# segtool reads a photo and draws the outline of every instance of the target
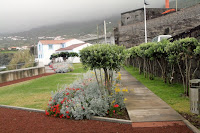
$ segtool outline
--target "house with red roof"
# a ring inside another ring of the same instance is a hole
[[[38,56],[37,60],[38,60],[41,66],[41,64],[43,65],[47,65],[51,62],[50,57],[53,53],[57,53],[60,51],[57,51],[57,50],[69,47],[69,46],[74,45],[78,47],[79,46],[79,47],[83,46],[81,45],[80,44],[86,43],[85,42],[75,39],[70,39],[68,40],[40,40],[37,45]],[[74,49],[73,46],[72,48]],[[78,44],[79,44],[78,46],[77,44]]]
[[[79,54],[80,50],[82,50],[82,49],[91,45],[93,44],[87,43],[83,42],[85,43],[80,43],[74,44],[64,48],[59,48],[61,49],[56,50],[56,53],[67,52],[75,52]],[[80,58],[78,57],[73,58],[75,57],[69,57],[71,58],[67,59],[73,63],[80,63]]]

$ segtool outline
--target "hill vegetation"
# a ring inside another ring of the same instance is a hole
[[[99,25],[99,34],[103,34],[103,20],[95,20],[87,22],[81,22],[81,19],[80,22],[70,23],[64,23],[53,25],[45,26],[37,28],[31,29],[31,30],[18,33],[9,34],[5,35],[0,35],[1,37],[18,36],[23,37],[27,39],[26,41],[20,40],[14,40],[6,39],[0,40],[0,47],[18,46],[29,45],[37,44],[38,40],[39,40],[38,37],[44,37],[42,36],[49,37],[53,37],[60,36],[65,39],[78,38],[81,36],[83,36],[89,34],[96,34],[97,32],[97,25]],[[107,32],[112,31],[113,27],[115,27],[120,19],[120,17],[118,16],[114,16],[108,19],[104,19],[108,22],[111,22],[111,24],[107,24]],[[53,38],[48,38],[51,39]]]

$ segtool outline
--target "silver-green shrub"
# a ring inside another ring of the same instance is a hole
[[[53,115],[58,117],[75,118],[76,120],[83,119],[85,118],[90,119],[90,117],[95,115],[98,116],[104,116],[108,113],[107,112],[114,104],[118,104],[122,109],[125,108],[123,93],[123,88],[121,88],[121,86],[119,82],[119,78],[120,74],[116,75],[113,82],[112,91],[112,95],[108,95],[108,90],[101,90],[98,85],[97,82],[94,77],[94,71],[90,71],[83,75],[83,77],[77,80],[72,84],[69,87],[65,86],[60,89],[56,92],[52,93],[52,97],[49,102],[47,111],[47,115]]]

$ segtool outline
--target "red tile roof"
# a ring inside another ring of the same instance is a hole
[[[79,44],[74,44],[70,46],[56,50],[57,51],[62,51],[69,50],[73,50],[73,49],[83,45],[87,43],[81,43]]]
[[[70,39],[68,40],[40,40],[40,41],[43,45],[54,44],[60,44],[68,42],[74,39]]]

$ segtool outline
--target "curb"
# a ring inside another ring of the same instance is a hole
[[[186,119],[184,120],[183,121],[189,129],[190,129],[195,133],[200,133],[200,131],[187,120]]]
[[[118,123],[127,124],[131,124],[133,123],[129,120],[119,119],[111,118],[101,117],[95,116],[91,116],[91,118],[89,119],[93,120],[102,121],[111,122]],[[5,108],[19,110],[29,111],[34,112],[45,113],[45,110],[36,109],[30,108],[19,107],[15,106],[1,105],[0,104],[0,108]]]
[[[13,106],[4,105],[0,105],[0,108],[6,108],[10,109],[21,110],[34,112],[45,113],[45,110],[36,109],[28,108],[21,107]]]
[[[104,121],[108,122],[112,122],[126,124],[131,124],[133,123],[129,120],[119,119],[112,118],[100,117],[96,116],[92,116],[91,119],[92,120]]]

